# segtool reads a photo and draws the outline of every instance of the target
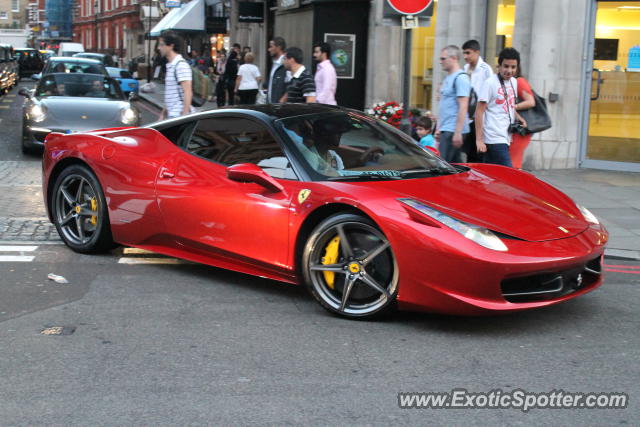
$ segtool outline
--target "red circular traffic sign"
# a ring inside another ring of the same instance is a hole
[[[415,15],[420,13],[424,11],[432,4],[433,0],[387,0],[387,2],[393,9],[402,14],[411,15]]]

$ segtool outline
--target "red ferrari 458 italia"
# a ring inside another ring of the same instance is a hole
[[[67,246],[80,253],[105,252],[117,244],[137,247],[180,258],[286,282],[304,284],[316,300],[329,311],[350,318],[372,317],[393,308],[461,314],[508,312],[550,305],[587,293],[602,284],[601,262],[608,233],[593,214],[553,187],[526,172],[488,164],[448,164],[394,128],[360,112],[332,106],[291,104],[255,106],[204,112],[136,128],[107,129],[81,134],[50,134],[46,139],[43,165],[45,202],[51,219]]]

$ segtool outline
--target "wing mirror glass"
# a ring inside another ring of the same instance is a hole
[[[20,95],[29,98],[31,98],[31,94],[29,90],[25,88],[21,88],[18,93]]]

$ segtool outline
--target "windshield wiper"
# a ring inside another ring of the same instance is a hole
[[[441,167],[434,167],[432,168],[428,168],[412,169],[399,171],[402,177],[406,177],[412,175],[426,174],[431,175],[443,175],[454,174],[458,171],[450,169]]]
[[[348,180],[393,180],[402,179],[401,175],[378,174],[370,173],[365,174],[350,175],[331,177],[327,179],[333,181]]]

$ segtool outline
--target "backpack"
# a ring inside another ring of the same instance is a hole
[[[210,87],[211,81],[197,68],[193,66],[190,66],[192,73],[192,106],[197,107],[201,107],[205,103],[210,91]],[[176,65],[174,69],[174,77],[179,86],[179,94],[181,91],[177,76],[177,67],[180,62],[187,62],[184,60],[180,60]],[[179,98],[183,99],[182,94]]]
[[[468,109],[468,118],[473,121],[475,117],[475,112],[478,98],[476,93],[472,86],[471,85],[470,89]],[[455,91],[455,86],[457,78],[462,74],[467,74],[463,72],[461,72],[457,74],[457,75],[454,79],[453,86]]]

